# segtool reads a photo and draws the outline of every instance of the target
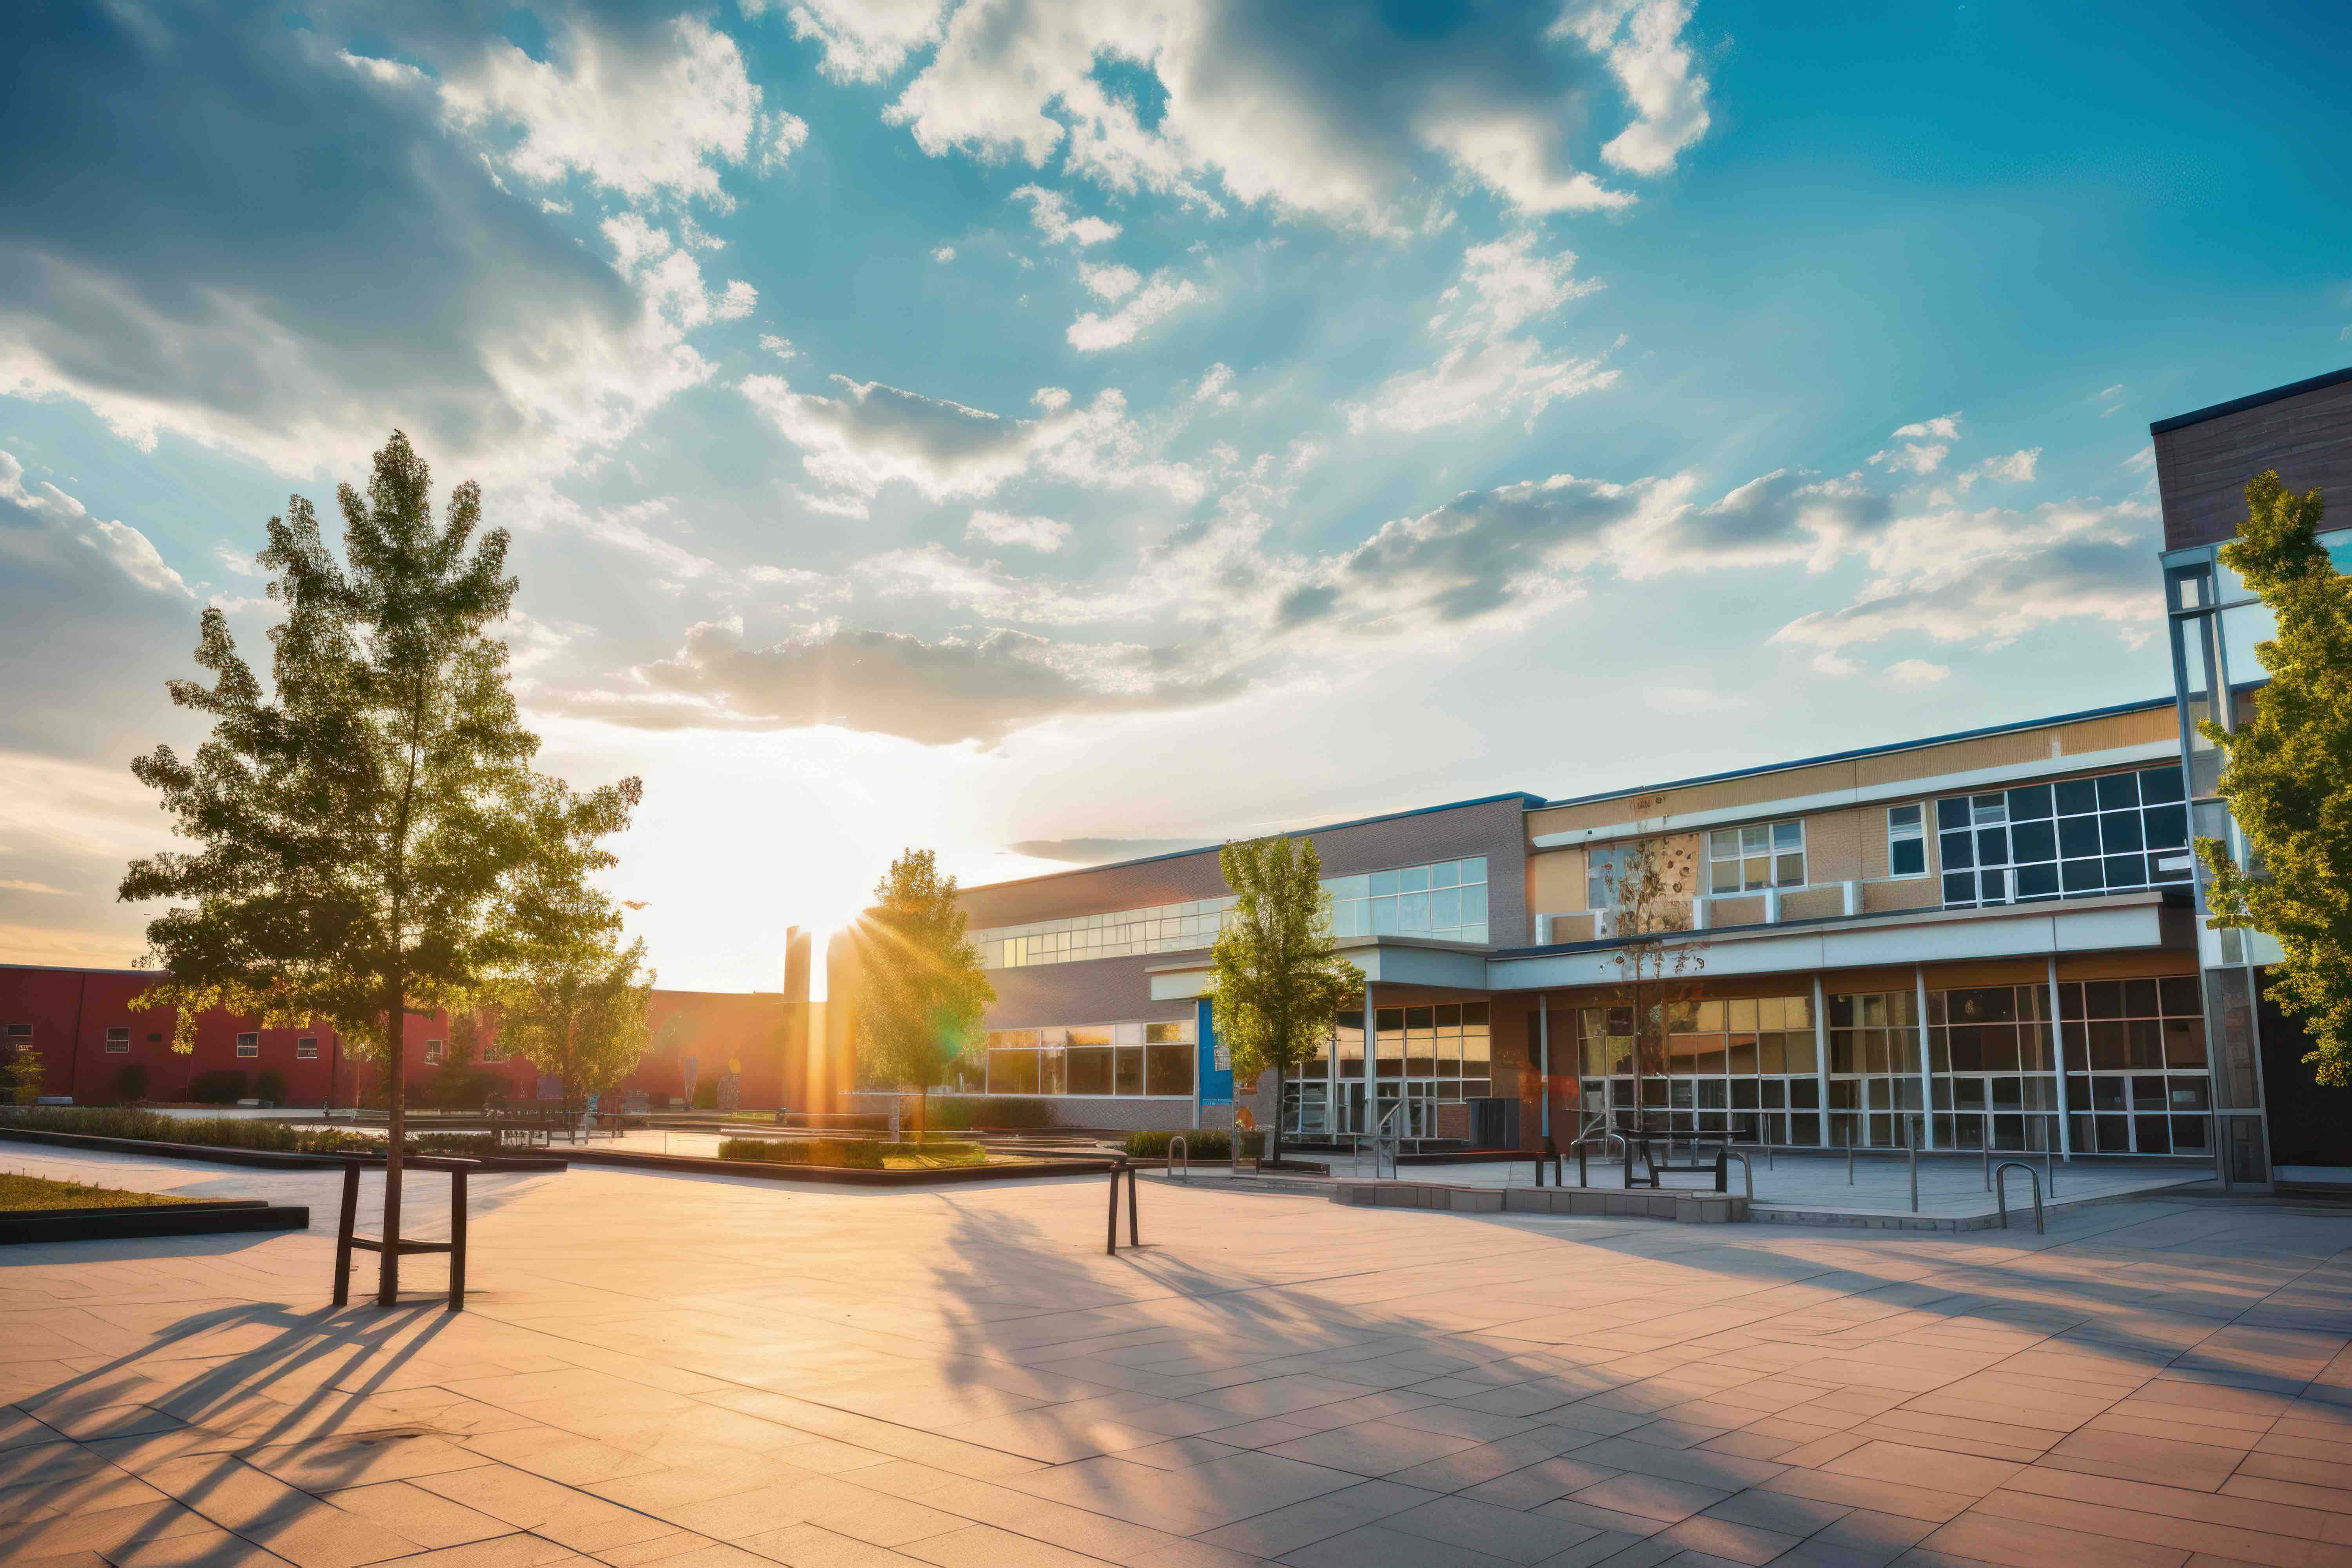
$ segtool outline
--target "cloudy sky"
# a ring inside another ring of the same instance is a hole
[[[671,985],[773,987],[786,924],[840,919],[901,846],[932,845],[966,880],[1510,789],[1558,796],[2161,693],[2147,421],[2352,363],[2343,16],[2334,7],[1679,5],[1671,0],[1341,7],[1234,0],[728,0],[699,6],[115,4],[9,6],[0,50],[0,962],[126,963],[146,913],[112,900],[123,861],[164,837],[127,759],[193,731],[164,698],[209,601],[256,649],[271,619],[251,557],[289,492],[323,504],[396,426],[516,534],[518,682],[551,768],[583,784],[641,773],[646,799],[614,879]]]

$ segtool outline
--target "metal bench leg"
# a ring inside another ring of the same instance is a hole
[[[355,1164],[346,1164],[341,1205],[332,1304],[339,1309],[348,1306],[350,1273],[359,1184],[359,1167]]]
[[[1120,1168],[1115,1165],[1111,1168],[1108,1198],[1107,1245],[1107,1255],[1115,1256],[1117,1248],[1117,1226]]]
[[[1140,1246],[1138,1226],[1138,1170],[1129,1166],[1128,1173],[1129,1215],[1129,1244],[1131,1247]]]
[[[447,1310],[454,1312],[463,1310],[465,1298],[467,1233],[467,1173],[462,1169],[452,1170],[450,1281]]]

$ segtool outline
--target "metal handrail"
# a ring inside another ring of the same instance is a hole
[[[2005,1161],[1997,1168],[1995,1190],[2001,1226],[2005,1230],[2009,1228],[2009,1215],[2006,1205],[2005,1189],[2006,1172],[2012,1167],[2024,1171],[2030,1179],[2037,1236],[2045,1234],[2043,1205],[2040,1173],[2023,1161]]]
[[[1743,1174],[1744,1194],[1747,1201],[1752,1205],[1754,1200],[1752,1163],[1747,1152],[1727,1146],[1722,1150],[1720,1157],[1726,1161],[1736,1159],[1739,1162]]]
[[[1178,1179],[1175,1173],[1181,1158],[1182,1174],[1181,1179],[1189,1184],[1189,1140],[1181,1133],[1171,1139],[1167,1159],[1163,1165],[1163,1179],[1168,1180]]]

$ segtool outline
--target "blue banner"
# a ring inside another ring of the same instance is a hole
[[[1204,998],[1196,1004],[1198,1054],[1197,1077],[1199,1103],[1203,1106],[1234,1104],[1234,1086],[1230,1056],[1216,1035],[1213,1004]]]

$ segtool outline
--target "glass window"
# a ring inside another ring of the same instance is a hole
[[[314,1037],[297,1037],[296,1055],[298,1059],[317,1059],[319,1056],[319,1040]],[[503,1052],[494,1058],[491,1050],[486,1049],[482,1056],[485,1061],[502,1058]]]
[[[1065,1052],[1066,1092],[1075,1095],[1107,1095],[1112,1092],[1113,1079],[1112,1050],[1107,1047],[1070,1047]]]
[[[2001,796],[1948,797],[1937,803],[1937,823],[1954,826],[1941,835],[1939,846],[1947,873],[1974,869],[1980,875],[1945,877],[1946,906],[1969,907],[2184,883],[2191,874],[2185,850],[2189,830],[2179,768],[2158,768],[2011,790]],[[1973,832],[1957,828],[1963,818]]]
[[[126,1026],[108,1026],[105,1032],[104,1051],[109,1054],[124,1054],[129,1051],[131,1043],[131,1029]]]
[[[1035,1049],[992,1048],[988,1051],[987,1082],[989,1094],[1035,1095],[1039,1090],[1038,1053]]]
[[[445,1058],[445,1042],[440,1039],[427,1039],[425,1043],[425,1060],[439,1064]],[[237,1056],[243,1057],[257,1055],[257,1036],[247,1034],[237,1036],[236,1046]]]
[[[1888,857],[1891,875],[1900,878],[1925,876],[1927,869],[1923,806],[1915,803],[1887,808]]]
[[[1186,1045],[1159,1044],[1145,1047],[1146,1093],[1154,1096],[1190,1096],[1193,1090],[1194,1051]]]
[[[1717,895],[1757,891],[1768,888],[1790,888],[1805,886],[1806,877],[1803,825],[1800,820],[1712,831],[1708,836],[1709,890]]]
[[[1115,1051],[1114,1074],[1115,1092],[1121,1095],[1139,1095],[1145,1092],[1144,1057],[1146,1047],[1119,1047]]]

